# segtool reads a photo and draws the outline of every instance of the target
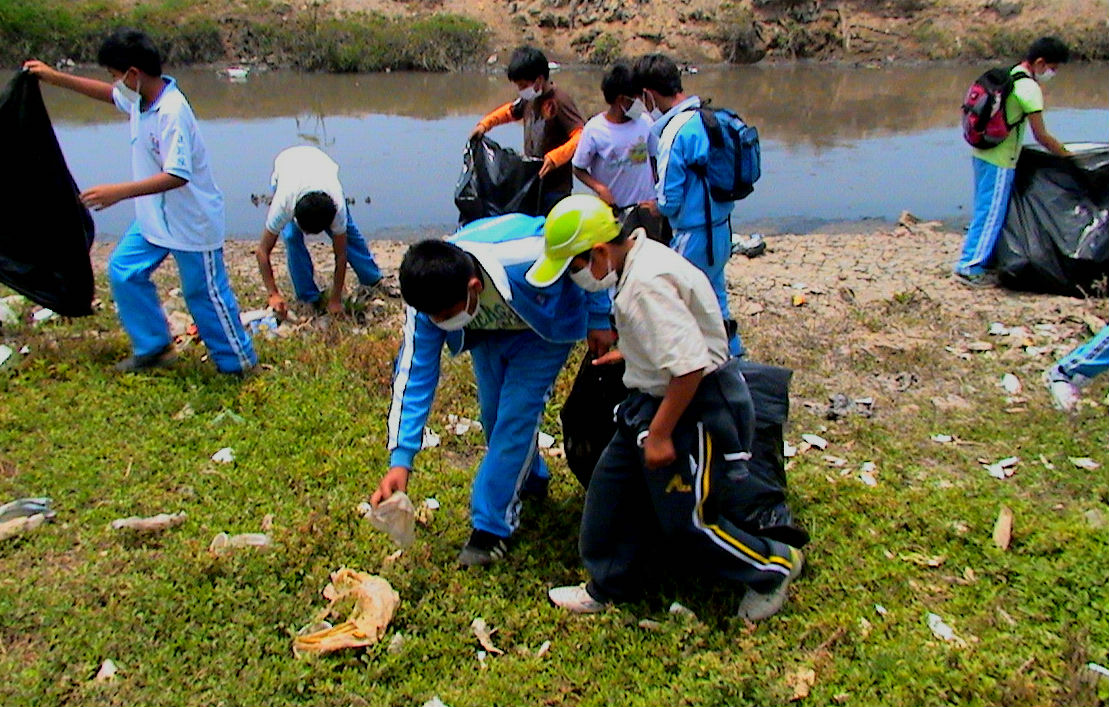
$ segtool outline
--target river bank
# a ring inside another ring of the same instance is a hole
[[[543,47],[553,60],[570,63],[608,64],[620,57],[662,50],[691,65],[720,62],[745,63],[803,59],[871,64],[901,61],[1011,59],[1021,55],[1035,36],[1057,34],[1070,43],[1076,60],[1109,59],[1106,0],[935,0],[853,0],[833,4],[815,0],[757,0],[735,3],[706,0],[687,0],[678,8],[660,0],[647,0],[632,4],[602,0],[439,0],[431,4],[400,0],[320,0],[303,4],[261,0],[221,3],[214,0],[137,2],[132,0],[7,0],[0,8],[0,60],[13,65],[31,55],[53,62],[92,63],[101,37],[117,25],[145,27],[166,49],[171,64],[229,63],[313,71],[348,72],[398,70],[449,71],[476,65],[502,66],[513,46],[528,42]]]
[[[447,705],[757,705],[794,703],[928,707],[959,704],[1095,705],[1106,688],[1087,664],[1109,666],[1109,631],[1101,586],[1109,570],[1109,493],[1104,472],[1109,421],[1099,380],[1073,419],[1054,412],[1038,379],[1043,367],[1089,335],[1088,315],[1104,313],[1104,301],[960,289],[947,275],[962,235],[921,224],[908,228],[769,238],[766,255],[729,263],[731,301],[752,359],[792,367],[788,476],[790,506],[812,534],[805,567],[780,615],[755,626],[735,618],[736,591],[713,583],[665,588],[592,617],[570,617],[548,603],[547,588],[586,580],[576,549],[583,493],[561,459],[552,454],[550,498],[526,506],[509,557],[486,571],[459,570],[454,558],[468,535],[469,488],[485,440],[474,429],[460,434],[449,416],[478,417],[469,357],[443,358],[438,398],[427,421],[441,442],[420,454],[408,490],[417,503],[433,497],[437,509],[403,553],[355,513],[389,463],[385,446],[392,364],[400,339],[401,302],[382,287],[359,299],[343,319],[308,315],[255,340],[262,365],[243,381],[216,374],[202,347],[183,336],[179,360],[167,369],[124,377],[110,371],[129,348],[112,311],[103,268],[110,245],[93,248],[101,307],[93,317],[4,325],[0,341],[16,353],[0,371],[0,498],[51,496],[57,519],[0,546],[9,573],[1,580],[0,704],[157,704],[420,705],[437,696]],[[318,593],[339,566],[380,574],[402,599],[381,643],[361,651],[297,661],[289,650],[294,636],[324,605]],[[265,302],[250,243],[228,242],[225,257],[243,310]],[[181,512],[184,524],[158,534],[113,530],[112,519]],[[273,544],[216,555],[206,550],[218,533],[265,532]],[[187,323],[174,267],[167,263],[154,279],[176,326]],[[558,380],[541,425],[561,443],[558,421],[580,351]],[[482,652],[469,627],[475,616],[486,620],[502,653]],[[373,243],[390,280],[405,245]],[[321,244],[312,247],[321,282],[329,275],[330,255]],[[829,419],[829,397],[838,394],[857,402]],[[226,447],[232,463],[212,461]]]

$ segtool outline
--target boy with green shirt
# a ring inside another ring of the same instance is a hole
[[[1032,44],[1023,61],[1012,68],[1013,88],[1006,102],[1006,121],[1014,127],[1002,143],[990,149],[974,149],[972,159],[975,183],[974,209],[960,258],[954,269],[954,276],[959,283],[971,287],[988,287],[996,284],[996,274],[989,267],[1000,231],[1003,226],[1015,173],[1015,166],[1023,143],[1026,123],[1031,126],[1036,141],[1052,153],[1062,156],[1070,154],[1062,143],[1048,132],[1043,121],[1044,106],[1041,85],[1052,78],[1059,66],[1069,60],[1069,48],[1056,37],[1042,37]]]

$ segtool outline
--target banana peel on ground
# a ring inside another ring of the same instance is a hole
[[[351,608],[347,619],[343,623],[294,637],[293,653],[298,658],[305,654],[323,654],[347,648],[354,648],[372,645],[380,641],[399,604],[399,594],[393,590],[388,581],[378,576],[347,568],[341,568],[331,574],[331,581],[323,591],[324,598],[329,600],[329,605],[318,614],[312,625],[317,625],[331,615],[341,615],[340,611],[349,604]]]

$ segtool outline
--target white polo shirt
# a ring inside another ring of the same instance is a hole
[[[729,352],[721,311],[715,294],[706,276],[686,259],[671,249],[648,238],[638,228],[635,243],[628,253],[613,303],[613,314],[626,367],[623,381],[626,388],[661,397],[672,379],[703,368],[706,375],[714,371],[728,359]]]
[[[275,159],[271,182],[274,192],[266,220],[266,229],[278,235],[293,218],[296,202],[308,192],[321,191],[329,195],[336,205],[336,214],[328,230],[333,235],[347,233],[347,212],[345,199],[338,175],[339,167],[328,155],[313,146],[296,146],[282,151]]]
[[[223,244],[225,229],[223,196],[212,176],[206,151],[192,108],[172,77],[162,76],[165,85],[158,99],[145,110],[123,97],[118,89],[113,89],[112,96],[116,107],[130,116],[132,172],[135,180],[142,180],[165,172],[186,180],[187,184],[166,192],[133,198],[136,216],[144,239],[156,245],[177,250],[198,252],[220,249]]]

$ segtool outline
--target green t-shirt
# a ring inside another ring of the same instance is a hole
[[[973,149],[974,156],[1001,168],[1014,168],[1023,143],[1026,123],[1024,118],[1029,114],[1043,111],[1043,97],[1041,89],[1035,78],[1015,79],[1014,87],[1006,103],[1006,119],[1011,124],[1020,120],[1004,141],[995,147],[987,149]],[[1016,65],[1010,72],[1012,76],[1030,76],[1029,72],[1022,65]]]

